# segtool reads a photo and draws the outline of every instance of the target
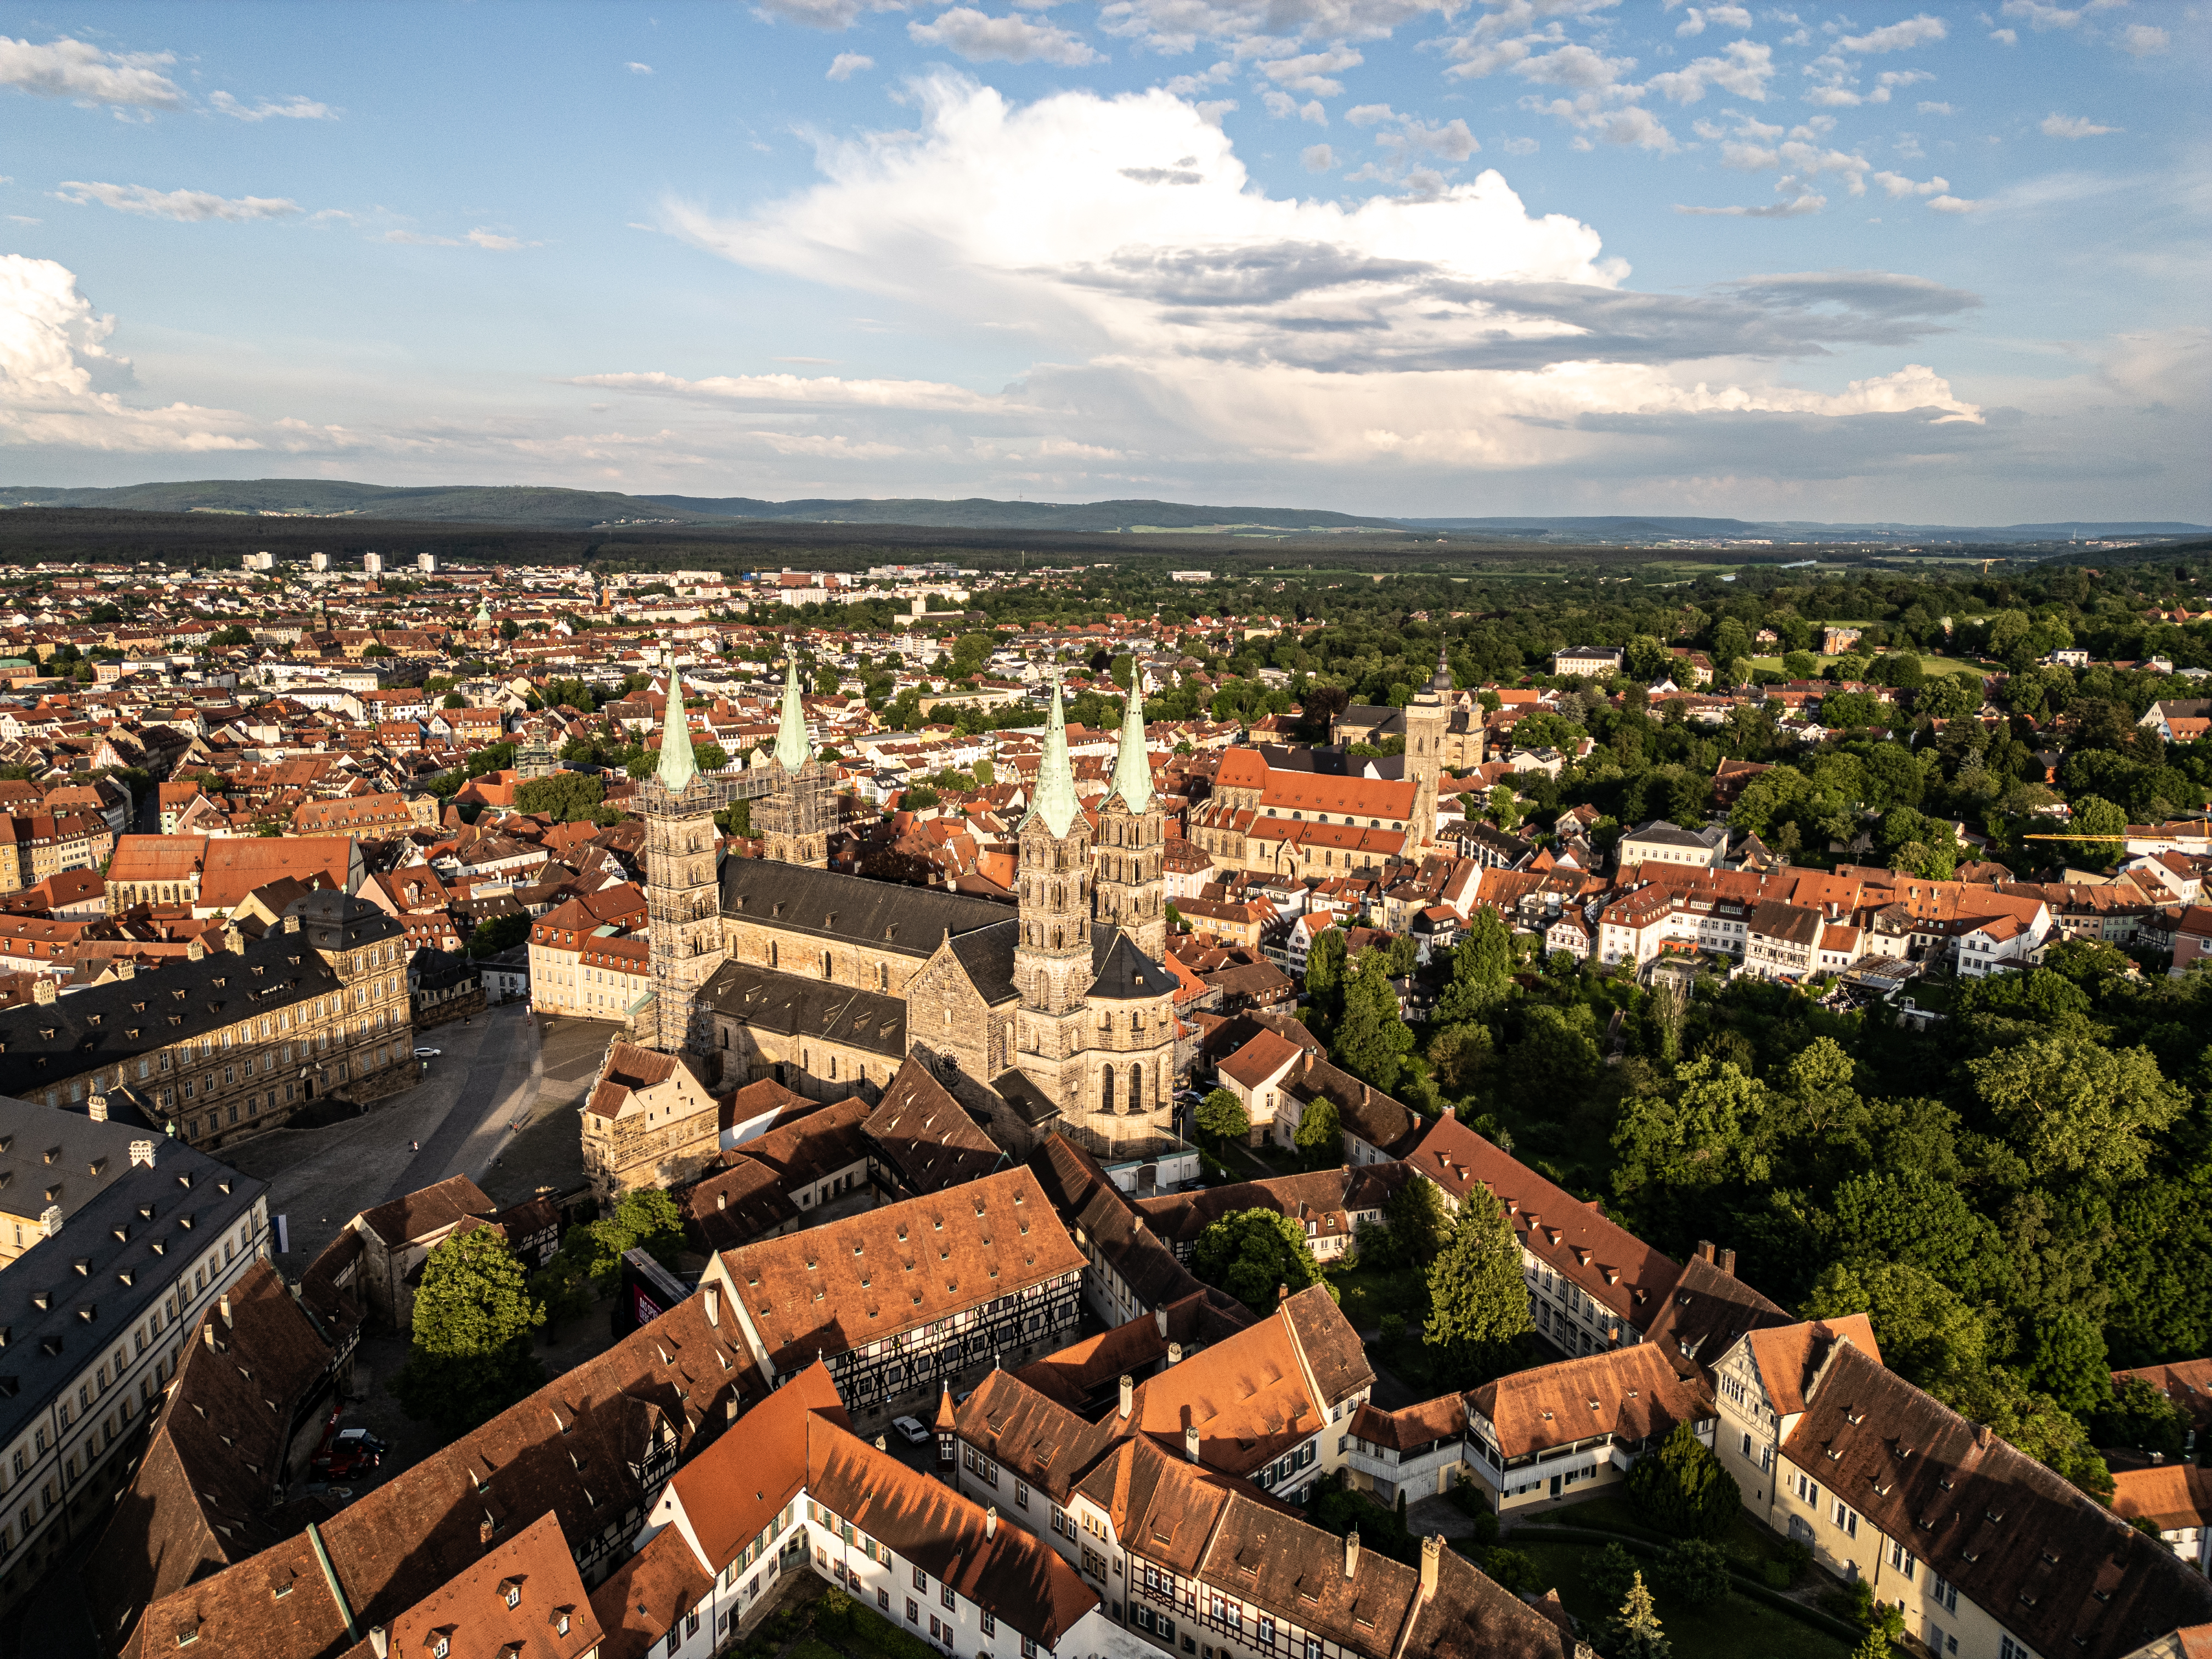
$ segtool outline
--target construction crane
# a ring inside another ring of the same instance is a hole
[[[1994,563],[2006,562],[2003,557],[1985,557],[1979,561],[1981,574],[1986,575]]]

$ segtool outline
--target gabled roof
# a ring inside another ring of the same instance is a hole
[[[1492,1423],[1500,1450],[1509,1458],[1540,1452],[1602,1433],[1631,1442],[1666,1434],[1677,1422],[1702,1420],[1715,1414],[1712,1401],[1692,1367],[1662,1352],[1655,1343],[1643,1343],[1513,1373],[1476,1389],[1468,1398],[1469,1410]]]
[[[798,1234],[755,1243],[720,1255],[719,1265],[777,1373],[792,1372],[818,1354],[843,1352],[1082,1270],[1085,1262],[1030,1171],[1017,1168],[959,1188],[828,1222]]]
[[[1707,1259],[1702,1250],[1685,1264],[1659,1316],[1649,1327],[1648,1339],[1674,1356],[1696,1364],[1710,1380],[1711,1366],[1748,1330],[1795,1323],[1793,1316],[1748,1285]]]
[[[968,932],[1009,922],[1005,905],[938,890],[882,882],[820,869],[762,860],[731,857],[722,860],[720,880],[721,909],[725,916],[773,923],[782,932],[856,944],[916,959],[928,957],[949,932],[957,940]]]
[[[752,1028],[793,1037],[807,1036],[874,1053],[892,1062],[902,1060],[906,1052],[906,1002],[902,997],[738,961],[726,961],[714,971],[697,994],[701,1004]]]
[[[1148,1372],[1168,1360],[1171,1342],[1190,1355],[1246,1328],[1243,1322],[1231,1320],[1203,1294],[1194,1294],[1095,1335],[1084,1338],[1019,1369],[1014,1375],[1036,1391],[1073,1410],[1079,1410],[1124,1374],[1134,1376]]]
[[[659,1532],[590,1595],[589,1604],[593,1620],[605,1632],[594,1659],[646,1659],[656,1651],[664,1651],[663,1637],[680,1628],[683,1619],[712,1589],[714,1576],[704,1569],[680,1532],[672,1527]],[[403,1653],[395,1642],[392,1655]]]
[[[863,1126],[867,1138],[917,1193],[927,1193],[958,1186],[990,1174],[1008,1163],[1009,1155],[991,1139],[917,1057],[907,1056]]]
[[[1855,1345],[1880,1364],[1881,1353],[1867,1315],[1859,1314],[1753,1330],[1746,1336],[1753,1362],[1775,1413],[1784,1418],[1803,1411],[1813,1380],[1840,1344]]]
[[[1125,932],[1115,928],[1094,928],[1092,934],[1093,981],[1088,991],[1089,997],[1106,1001],[1155,999],[1173,994],[1178,982],[1175,975],[1141,951]]]
[[[804,1458],[787,1455],[803,1446],[807,1417],[820,1413],[842,1427],[850,1424],[828,1369],[819,1364],[806,1367],[744,1415],[743,1433],[723,1437],[677,1471],[672,1481],[702,1548],[718,1567],[733,1559],[795,1495],[806,1474]]]
[[[389,1248],[447,1231],[465,1218],[489,1218],[498,1208],[467,1175],[459,1175],[359,1213],[359,1218]]]
[[[387,1652],[410,1659],[430,1653],[435,1635],[447,1638],[449,1659],[580,1659],[601,1640],[600,1622],[586,1594],[556,1516],[550,1510],[398,1615],[389,1626]],[[377,1645],[366,1638],[346,1654],[346,1659],[373,1659]],[[555,1621],[562,1611],[569,1617],[567,1634],[559,1633]],[[611,1647],[600,1647],[599,1659],[622,1659]],[[294,1593],[312,1593],[321,1587],[305,1583]],[[507,1600],[510,1589],[516,1595],[514,1607]]]
[[[1064,1506],[1075,1484],[1115,1440],[1136,1432],[1133,1422],[1110,1412],[1097,1424],[1086,1421],[1073,1410],[1034,1389],[1013,1374],[994,1369],[955,1411],[955,1431],[963,1442],[989,1455],[1016,1478],[1035,1486]]]
[[[2039,1463],[1884,1368],[1874,1354],[1847,1340],[1838,1344],[1819,1374],[1803,1416],[1784,1443],[1783,1455],[1914,1553],[2036,1653],[2117,1659],[2181,1626],[2212,1620],[2212,1588],[2158,1540],[2145,1536]]]

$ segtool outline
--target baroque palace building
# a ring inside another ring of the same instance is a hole
[[[794,664],[789,669],[767,793],[754,810],[765,856],[715,860],[714,812],[762,786],[757,769],[739,786],[699,772],[673,672],[658,769],[642,790],[653,1006],[637,1015],[638,1043],[684,1067],[701,1086],[693,1109],[674,1113],[633,1089],[596,1090],[585,1119],[586,1158],[611,1188],[684,1179],[713,1158],[720,1125],[702,1101],[765,1079],[812,1098],[875,1097],[912,1054],[1008,1146],[1024,1151],[1054,1129],[1105,1159],[1141,1159],[1179,1146],[1170,1130],[1177,1023],[1165,950],[1164,824],[1146,757],[1140,701],[1131,698],[1115,770],[1095,826],[1078,801],[1060,692],[1054,689],[1031,807],[1019,827],[1016,908],[940,890],[883,883],[826,869],[831,773],[812,750]],[[635,1046],[613,1044],[601,1081],[660,1072]]]

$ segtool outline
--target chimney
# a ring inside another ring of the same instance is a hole
[[[1279,1280],[1278,1291],[1279,1304],[1286,1301],[1288,1293],[1286,1283]]]
[[[368,1638],[372,1650],[374,1659],[387,1659],[389,1646],[389,1636],[386,1628],[382,1626],[372,1626],[368,1633]]]
[[[219,1311],[226,1329],[234,1328],[234,1322],[230,1298],[226,1291],[219,1299]]]
[[[198,962],[204,960],[207,952],[202,938],[195,937],[187,943],[187,961]]]
[[[1986,1449],[1991,1443],[1991,1431],[1988,1424],[1978,1424],[1975,1428],[1975,1442],[1978,1448]]]
[[[874,1444],[877,1449],[880,1451],[888,1449],[886,1434],[879,1433],[875,1438]]]
[[[88,1107],[89,1118],[94,1121],[108,1121],[107,1097],[103,1094],[94,1093],[88,1097]]]
[[[740,1398],[734,1386],[731,1395],[725,1403],[726,1422],[732,1424],[738,1419],[740,1413]]]
[[[1119,1381],[1120,1416],[1126,1420],[1132,1415],[1133,1406],[1133,1379],[1129,1374],[1123,1374]]]
[[[1421,1547],[1420,1582],[1421,1599],[1425,1603],[1434,1599],[1437,1593],[1443,1540],[1441,1534],[1423,1537]]]
[[[1359,1535],[1356,1528],[1346,1534],[1344,1551],[1344,1572],[1347,1581],[1356,1577],[1360,1551]]]
[[[704,1310],[710,1326],[719,1327],[719,1313],[720,1291],[718,1285],[709,1285],[704,1289]]]
[[[988,1507],[985,1520],[987,1542],[994,1540],[998,1520],[998,1512],[994,1505]]]
[[[1736,1253],[1733,1249],[1719,1250],[1717,1264],[1721,1273],[1732,1278],[1735,1276]]]
[[[1167,1364],[1170,1366],[1179,1364],[1183,1356],[1182,1345],[1178,1342],[1170,1342],[1168,1349]]]
[[[39,1005],[50,1005],[55,1003],[57,997],[57,988],[52,978],[40,974],[34,981],[33,990],[33,1003]]]
[[[300,919],[296,915],[287,915],[283,920],[283,932],[289,934],[296,934],[300,927]]]
[[[1195,1424],[1186,1424],[1184,1430],[1184,1446],[1188,1461],[1194,1463],[1200,1462],[1200,1432]]]
[[[1165,1306],[1155,1309],[1155,1321],[1158,1334],[1164,1340],[1169,1337],[1169,1322],[1168,1312]]]
[[[216,1348],[216,1341],[214,1325],[211,1322],[204,1326],[203,1333],[204,1344],[208,1350],[213,1352]]]
[[[726,1211],[727,1203],[727,1194],[726,1191],[717,1193],[717,1211]]]
[[[128,981],[134,978],[137,969],[135,963],[128,958],[118,957],[112,961],[112,971],[115,978],[119,981]]]
[[[1699,1240],[1696,1248],[1696,1258],[1710,1264],[1715,1261],[1715,1246],[1711,1240]]]

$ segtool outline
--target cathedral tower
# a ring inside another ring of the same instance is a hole
[[[827,768],[815,756],[806,731],[795,653],[790,656],[774,758],[779,776],[779,788],[761,801],[755,813],[756,829],[763,840],[763,856],[769,860],[820,867],[828,866],[829,810]]]
[[[1404,711],[1406,736],[1405,775],[1417,785],[1413,817],[1404,852],[1408,860],[1419,858],[1421,849],[1437,842],[1438,798],[1444,741],[1450,723],[1453,683],[1444,649],[1441,646],[1437,672]]]
[[[1091,908],[1091,830],[1079,803],[1067,746],[1063,702],[1056,678],[1039,773],[1030,811],[1018,828],[1018,937],[1014,956],[1014,982],[1022,1000],[1016,1018],[1017,1064],[1065,1110],[1081,1093],[1086,1066],[1082,1052],[1085,997],[1092,980]]]
[[[685,717],[679,672],[671,662],[663,737],[657,769],[638,793],[647,827],[645,854],[648,917],[648,955],[655,995],[653,1021],[640,1035],[652,1047],[665,1053],[679,1053],[692,1044],[695,1002],[699,988],[722,960],[714,814],[725,793],[699,772]]]
[[[1097,915],[1099,925],[1121,927],[1145,955],[1158,963],[1165,960],[1164,822],[1153,788],[1145,735],[1141,672],[1133,662],[1131,689],[1109,792],[1101,809],[1097,853]]]

